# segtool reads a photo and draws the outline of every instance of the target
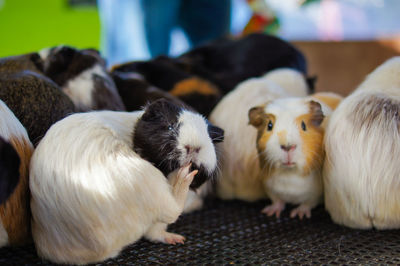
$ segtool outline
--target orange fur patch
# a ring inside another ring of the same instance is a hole
[[[316,99],[319,100],[331,108],[331,110],[335,110],[343,98],[342,96],[333,93],[329,93],[319,92],[321,93],[316,93],[311,96]]]
[[[300,134],[302,141],[302,151],[305,157],[306,163],[304,169],[305,175],[308,175],[312,169],[317,169],[322,167],[323,158],[324,154],[323,145],[323,141],[324,131],[322,127],[318,127],[314,126],[311,122],[312,114],[306,114],[300,116],[296,118],[296,123],[298,126]],[[303,120],[306,125],[306,131],[302,131],[301,124]]]
[[[6,202],[0,205],[0,219],[8,235],[9,245],[19,245],[27,242],[31,240],[30,225],[30,204],[29,181],[29,164],[31,156],[33,152],[33,148],[30,142],[24,139],[12,138],[11,137],[10,142],[17,152],[21,160],[20,169],[19,167],[20,178],[19,182],[13,193]]]
[[[267,161],[265,157],[264,150],[265,152],[266,145],[273,132],[274,128],[270,131],[267,130],[267,127],[270,120],[274,126],[275,124],[276,118],[274,115],[270,114],[266,114],[264,122],[262,126],[258,128],[257,137],[257,148],[259,156],[260,166],[263,169],[270,169],[267,167],[265,167],[265,162]]]
[[[220,92],[216,87],[209,82],[198,78],[189,78],[179,82],[174,86],[172,90],[168,91],[173,95],[178,97],[180,96],[184,96],[193,93],[198,93],[204,95],[215,95],[219,96]]]

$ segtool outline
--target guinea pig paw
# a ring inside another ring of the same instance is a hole
[[[311,218],[311,207],[307,205],[301,204],[301,205],[291,211],[290,216],[290,218],[295,218],[297,215],[301,221],[303,218],[304,217]]]
[[[176,245],[177,244],[184,244],[185,238],[186,237],[180,236],[182,235],[166,232],[164,234],[164,242],[168,244]]]
[[[267,216],[271,216],[276,215],[277,218],[279,218],[281,213],[284,209],[285,207],[285,203],[282,201],[277,201],[272,204],[265,207],[261,212],[266,214]]]

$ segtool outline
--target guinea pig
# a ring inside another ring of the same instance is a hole
[[[116,256],[125,246],[138,240],[143,236],[150,240],[173,244],[183,243],[184,237],[166,231],[167,224],[173,223],[181,213],[185,202],[189,186],[199,186],[203,181],[205,175],[212,177],[217,167],[217,159],[213,139],[219,139],[223,136],[213,136],[216,132],[201,115],[180,108],[162,99],[149,104],[143,111],[131,112],[102,111],[74,114],[60,121],[51,127],[36,149],[31,159],[30,179],[33,238],[39,255],[54,262],[79,264],[94,263]]]
[[[167,92],[160,89],[148,83],[140,74],[129,72],[124,72],[114,71],[111,75],[115,83],[122,100],[126,108],[126,111],[135,111],[140,110],[148,103],[150,103],[158,99],[162,99],[163,98],[168,100],[179,106],[186,107],[184,108],[188,109],[192,108],[176,97]]]
[[[0,58],[0,71],[1,75],[13,74],[17,72],[28,70],[41,74],[44,74],[42,73],[43,67],[43,62],[40,57],[38,53],[30,53],[26,54],[15,56]]]
[[[276,99],[261,106],[252,107],[249,111],[249,123],[257,129],[257,136],[256,145],[262,174],[261,175],[265,191],[273,203],[261,211],[269,216],[275,215],[279,217],[286,203],[299,204],[299,206],[291,211],[290,217],[294,218],[298,215],[301,220],[305,216],[310,219],[312,208],[322,201],[323,190],[321,173],[324,157],[323,141],[324,131],[322,124],[325,116],[329,116],[333,110],[319,99],[324,99],[330,102],[340,101],[341,96],[324,94],[319,97],[293,97]]]
[[[0,71],[0,99],[11,109],[14,114],[26,129],[30,139],[35,146],[44,135],[48,128],[57,121],[74,112],[75,108],[72,102],[60,89],[55,83],[43,75],[30,70],[11,72],[9,68],[6,73]]]
[[[96,50],[92,49],[84,49],[80,50],[67,46],[57,46],[59,47],[47,48],[40,51],[40,55],[43,61],[43,73],[59,85],[64,93],[69,96],[76,106],[77,111],[100,110],[104,109],[109,110],[114,110],[118,111],[125,110],[125,108],[114,83],[107,71],[104,61]]]
[[[267,197],[262,182],[260,175],[261,173],[256,146],[257,132],[253,126],[249,125],[248,112],[250,108],[278,98],[293,96],[306,96],[308,91],[308,87],[303,74],[295,70],[287,69],[273,70],[273,74],[267,74],[263,77],[250,79],[241,83],[221,100],[211,113],[210,118],[211,123],[224,129],[225,133],[225,138],[223,143],[219,144],[221,151],[221,155],[220,159],[221,169],[216,180],[216,192],[217,196],[223,199],[239,199],[247,201],[255,201]],[[284,78],[292,80],[294,82],[286,82]],[[269,80],[272,75],[275,81]],[[279,75],[283,76],[278,79]]]
[[[281,68],[291,68],[307,75],[307,67],[306,60],[302,53],[289,43],[283,40],[273,36],[261,33],[255,33],[239,38],[222,38],[197,47],[179,56],[175,61],[185,68],[189,73],[199,76],[215,84],[222,90],[222,94],[224,95],[236,87],[240,82],[253,77],[258,77],[274,69]]]
[[[398,160],[400,153],[400,136],[399,132],[400,118],[400,57],[393,57],[378,67],[370,73],[357,89],[345,99],[340,104],[332,115],[326,131],[325,140],[326,158],[323,170],[324,192],[325,207],[330,214],[333,221],[339,224],[354,228],[366,229],[370,228],[385,229],[400,228],[400,186],[399,179],[400,167]]]
[[[192,107],[198,112],[207,117],[211,111],[220,99],[222,95],[218,87],[213,84],[209,81],[189,73],[180,68],[179,64],[175,63],[174,59],[164,56],[160,56],[156,58],[148,61],[141,61],[131,62],[116,66],[113,66],[112,73],[116,72],[135,73],[139,74],[150,84],[165,91],[184,102],[188,105]]]
[[[26,130],[4,102],[0,100],[0,247],[7,245],[21,245],[31,240],[30,227],[29,187],[29,181],[28,179],[30,158],[33,151],[33,146],[30,141]]]

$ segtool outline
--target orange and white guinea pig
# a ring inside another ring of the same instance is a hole
[[[322,123],[325,117],[331,114],[332,110],[330,106],[335,107],[342,98],[334,93],[321,93],[306,97],[281,98],[271,101],[263,105],[254,107],[249,110],[249,121],[257,130],[257,136],[256,145],[259,157],[262,174],[261,176],[264,188],[272,203],[261,211],[269,216],[276,214],[278,218],[286,203],[299,204],[299,206],[291,211],[290,215],[291,219],[297,216],[301,219],[305,216],[310,218],[312,208],[322,201],[323,190],[321,173],[324,156],[323,142],[324,128]]]
[[[30,240],[30,217],[28,180],[29,166],[31,155],[33,151],[33,147],[28,137],[26,130],[4,102],[0,100],[0,247],[8,245],[20,245]]]
[[[330,214],[334,222],[350,227],[365,229],[370,228],[385,229],[400,228],[400,166],[399,162],[400,152],[400,57],[394,57],[375,69],[355,91],[344,100],[340,104],[332,116],[326,131],[325,145],[326,151],[326,158],[323,171],[325,195],[325,207]]]
[[[218,196],[223,199],[239,199],[247,201],[255,201],[266,197],[260,177],[260,167],[255,143],[257,138],[257,131],[249,124],[248,115],[249,108],[259,105],[277,98],[292,96],[306,96],[308,92],[307,84],[303,75],[298,71],[284,68],[275,70],[268,73],[262,77],[249,79],[241,83],[221,100],[211,113],[210,120],[213,124],[224,129],[225,133],[225,137],[224,142],[219,144],[221,149],[220,164],[220,172],[216,182],[216,192]]]

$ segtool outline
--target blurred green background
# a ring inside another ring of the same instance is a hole
[[[0,57],[20,54],[39,50],[43,48],[63,44],[74,46],[80,48],[94,48],[99,49],[100,41],[100,23],[98,13],[95,5],[95,1],[63,0],[0,0]]]

